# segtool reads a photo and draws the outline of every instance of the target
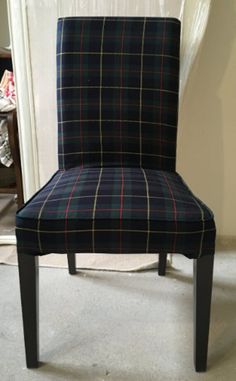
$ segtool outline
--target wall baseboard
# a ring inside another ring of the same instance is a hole
[[[16,236],[14,235],[1,235],[0,238],[0,245],[16,245]]]
[[[236,236],[229,236],[226,235],[222,236],[217,236],[216,241],[216,248],[219,250],[236,250]]]

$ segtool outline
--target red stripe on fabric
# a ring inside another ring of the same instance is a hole
[[[175,228],[176,233],[177,233],[177,216],[176,203],[172,189],[165,174],[163,172],[163,176],[167,185],[173,201],[174,216]],[[173,245],[173,251],[172,249],[173,254],[175,252],[176,242],[177,234],[176,235],[175,233]]]
[[[161,58],[160,83],[160,104],[159,121],[160,125],[162,121],[162,100],[163,79],[163,70],[164,56],[163,58],[164,51],[165,37],[166,25],[166,21],[164,21],[163,33],[162,40],[162,47]],[[159,139],[161,143],[162,137],[162,131],[161,124],[159,129],[160,133],[160,137]],[[160,156],[162,152],[162,146],[160,143]],[[160,163],[160,167],[162,163],[162,158],[160,157],[159,159]]]
[[[82,126],[82,89],[80,86],[80,120],[81,118],[80,125],[80,137],[81,155],[81,164],[83,168],[83,143]],[[84,25],[84,21],[82,21],[81,31],[80,40],[80,51],[82,51],[83,39],[83,33]],[[81,53],[80,58],[80,84],[82,87],[82,76],[83,72],[82,67],[82,59],[83,55]]]
[[[122,208],[122,214],[121,212],[121,207],[119,208],[96,208],[96,212],[113,211],[119,211],[119,213],[121,219],[121,214],[123,217],[123,213],[127,211],[128,212],[141,212],[145,213],[147,212],[147,208],[143,209],[125,208]],[[194,214],[199,215],[199,212],[189,211],[177,211],[176,209],[176,216],[179,215],[192,215]],[[74,213],[83,212],[90,212],[94,209],[88,208],[86,209],[70,209],[70,212],[76,212]],[[166,211],[166,209],[151,209],[151,212],[160,212],[165,213]],[[50,214],[58,214],[58,210],[54,210],[48,211],[47,209],[47,213]],[[38,210],[38,208],[32,208],[32,210]]]
[[[158,137],[148,138],[150,137],[142,137],[143,140],[149,140],[153,142],[154,141],[158,141],[162,142],[160,143],[176,144],[176,142],[174,141],[170,141],[163,139],[160,141],[160,140]],[[135,140],[135,139],[139,140],[139,137],[124,135],[123,133],[123,138],[128,139],[130,139]],[[103,134],[103,137],[106,138],[112,138],[119,139],[120,136],[112,135],[107,135]],[[73,136],[69,137],[66,137],[62,140],[73,140],[78,138],[81,136]],[[99,138],[99,135],[84,135],[84,138]],[[59,139],[59,141],[61,140],[63,139]],[[109,127],[110,129],[110,126]]]
[[[64,231],[65,237],[65,248],[67,253],[68,251],[68,239],[67,235],[68,225],[68,215],[69,211],[70,203],[73,197],[72,197],[76,187],[79,181],[82,169],[82,167],[80,167],[79,173],[77,177],[68,199],[67,205],[65,213],[65,233]]]
[[[121,188],[120,203],[120,220],[122,219],[123,211],[123,203],[124,199],[123,201],[124,195],[124,177],[123,168],[121,168],[122,174],[121,173],[122,179]],[[112,210],[114,210],[113,208]]]
[[[119,139],[120,137],[120,163],[121,167],[123,166],[122,144],[122,97],[123,77],[123,54],[122,56],[124,45],[124,39],[125,25],[125,21],[123,21],[122,33],[121,40],[121,52],[120,73],[120,131],[119,129],[120,134]],[[122,223],[123,203],[123,198],[124,182],[124,178],[123,169],[122,167],[121,170],[122,182],[121,186],[120,205],[120,236],[119,243],[120,253],[122,253]]]
[[[123,78],[123,57],[122,52],[123,54],[124,40],[125,22],[124,20],[123,22],[122,34],[121,39],[121,46],[120,71],[120,131],[119,129],[120,134],[119,139],[120,137],[120,153],[121,167],[123,166],[122,147],[122,96]]]

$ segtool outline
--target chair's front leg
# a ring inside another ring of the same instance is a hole
[[[160,253],[159,256],[158,271],[158,275],[161,276],[165,276],[166,272],[166,267],[167,257],[167,253]]]
[[[18,254],[18,264],[20,285],[20,289],[23,321],[24,337],[25,344],[26,362],[28,368],[37,368],[38,366],[39,343],[38,336],[38,328],[39,324],[38,313],[38,256],[29,255],[23,254]]]
[[[74,253],[69,253],[67,254],[68,266],[69,270],[69,274],[73,275],[76,274],[76,254]]]
[[[207,367],[207,361],[208,343],[210,320],[211,301],[213,272],[214,256],[212,255],[208,255],[194,260],[194,358],[195,368],[197,372],[202,372],[206,371]]]

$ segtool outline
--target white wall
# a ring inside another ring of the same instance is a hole
[[[236,236],[236,0],[213,0],[212,8],[203,45],[190,77],[180,114],[178,148],[178,171],[183,174],[190,187],[214,210],[219,235]]]

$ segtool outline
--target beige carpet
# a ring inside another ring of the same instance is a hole
[[[158,267],[158,254],[125,254],[120,255],[118,254],[111,254],[113,255],[105,254],[76,254],[76,264],[78,269],[106,270],[113,271],[134,271],[152,269]],[[40,257],[40,266],[50,267],[67,268],[67,256],[63,254],[52,254]],[[17,264],[16,247],[12,245],[0,245],[0,264],[18,265]]]

